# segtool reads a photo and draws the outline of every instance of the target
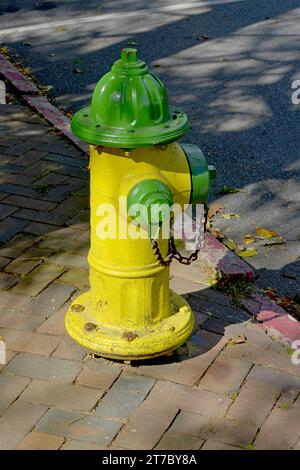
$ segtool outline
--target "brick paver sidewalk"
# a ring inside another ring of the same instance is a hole
[[[198,327],[191,340],[171,357],[132,366],[96,358],[67,337],[64,327],[64,315],[71,298],[88,286],[87,255],[89,243],[88,183],[87,160],[79,151],[27,108],[13,105],[0,105],[0,153],[1,175],[0,204],[0,260],[2,271],[0,278],[1,295],[0,334],[7,344],[7,365],[0,366],[0,449],[233,449],[300,449],[300,366],[292,365],[288,347],[273,340],[251,321],[247,313],[232,306],[229,297],[204,285],[200,266],[184,267],[173,264],[171,285],[177,292],[186,294],[197,315]]]

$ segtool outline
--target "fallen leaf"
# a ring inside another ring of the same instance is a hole
[[[252,257],[257,255],[258,254],[256,249],[254,248],[249,248],[242,251],[238,251],[237,254],[241,257]]]
[[[287,241],[283,238],[285,237],[271,237],[273,238],[268,238],[260,240],[259,240],[258,244],[261,246],[273,245],[278,244],[283,244]]]
[[[247,342],[247,338],[243,333],[235,338],[230,338],[228,341],[228,345],[232,345],[245,343]]]
[[[236,218],[240,218],[240,215],[238,214],[230,213],[226,213],[222,215],[222,218],[229,220],[229,219]]]
[[[256,229],[256,234],[264,238],[270,238],[278,236],[277,232],[275,231],[270,230],[258,227]]]
[[[225,185],[221,187],[219,191],[219,195],[226,194],[231,194],[236,193],[241,191],[239,190],[241,189],[237,188],[231,186]]]
[[[61,32],[65,31],[65,28],[63,27],[57,27],[55,30],[55,31],[60,32]]]
[[[255,236],[250,234],[246,234],[245,236],[244,234],[243,241],[246,244],[250,244],[254,242],[255,240]]]
[[[273,300],[277,299],[277,295],[276,294],[275,289],[272,289],[271,288],[264,290],[264,291],[267,297],[271,298]]]
[[[213,218],[217,213],[223,210],[224,210],[224,206],[222,204],[216,203],[214,203],[209,206],[207,217],[209,220]]]
[[[231,239],[229,238],[227,239],[223,242],[226,247],[233,251],[237,249],[237,244]]]
[[[283,307],[287,307],[293,304],[294,303],[292,299],[290,297],[286,296],[283,297],[279,299],[281,300],[279,301],[281,306]]]
[[[209,230],[212,235],[217,238],[221,240],[223,240],[225,237],[223,233],[217,228],[215,228],[211,227]]]

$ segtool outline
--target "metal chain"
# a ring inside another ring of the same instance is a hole
[[[171,236],[169,240],[167,256],[164,258],[161,253],[158,244],[157,240],[152,238],[150,239],[155,256],[158,262],[163,266],[170,266],[172,259],[176,259],[180,263],[185,265],[189,265],[193,262],[197,260],[200,249],[195,250],[189,257],[184,256],[177,250],[173,236]],[[207,220],[208,208],[209,207],[205,206],[205,228],[207,224]]]
[[[158,262],[163,266],[169,266],[172,260],[172,259],[176,259],[180,263],[186,265],[190,265],[192,262],[197,260],[200,249],[195,250],[189,257],[184,256],[177,250],[173,236],[169,240],[169,245],[167,257],[163,257],[161,253],[157,242],[155,239],[151,239],[152,249],[153,247],[154,254]]]

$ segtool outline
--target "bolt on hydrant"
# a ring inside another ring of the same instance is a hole
[[[158,78],[148,70],[147,64],[137,58],[136,48],[122,49],[121,59],[114,63],[111,70],[100,79],[94,91],[91,106],[78,111],[72,119],[72,131],[81,139],[90,144],[90,184],[91,240],[88,258],[90,289],[73,301],[66,315],[65,323],[68,333],[81,345],[104,357],[125,360],[145,359],[171,353],[186,341],[193,331],[195,323],[193,313],[186,300],[169,289],[170,263],[173,257],[187,264],[197,258],[199,248],[189,257],[181,257],[177,251],[172,232],[165,238],[162,233],[162,225],[165,220],[172,219],[169,209],[175,204],[181,208],[189,204],[205,203],[209,193],[211,171],[201,151],[196,145],[175,143],[189,128],[187,117],[180,109],[169,107],[166,88]],[[138,212],[139,217],[133,216],[136,207],[143,207]]]

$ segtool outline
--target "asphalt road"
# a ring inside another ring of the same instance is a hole
[[[218,171],[218,181],[211,198],[224,201],[226,213],[233,213],[241,216],[229,220],[219,217],[215,222],[228,236],[240,243],[243,235],[254,232],[257,226],[267,227],[286,237],[286,244],[259,248],[259,254],[249,259],[250,263],[258,269],[260,284],[265,287],[276,287],[281,294],[300,295],[300,226],[299,222],[300,194],[299,174],[300,166],[299,132],[300,106],[292,103],[292,82],[300,78],[300,11],[299,0],[219,0],[191,2],[130,0],[119,1],[39,0],[1,1],[0,10],[0,42],[19,55],[23,64],[28,67],[40,84],[53,86],[50,93],[58,106],[67,109],[77,109],[88,102],[96,82],[118,56],[122,47],[132,44],[137,44],[140,57],[147,61],[153,70],[167,85],[171,103],[181,107],[189,116],[192,128],[184,140],[199,144]],[[240,188],[240,192],[220,197],[216,193],[225,184]]]

